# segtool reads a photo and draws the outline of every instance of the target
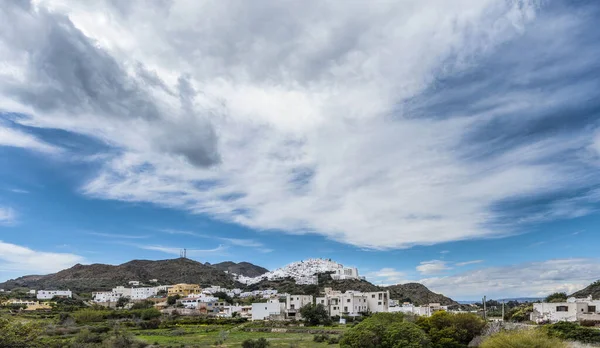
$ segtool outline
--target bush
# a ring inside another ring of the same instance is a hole
[[[78,324],[101,322],[108,318],[112,311],[102,310],[82,309],[72,313],[72,316]]]
[[[147,309],[141,310],[140,317],[142,320],[147,320],[151,319],[158,318],[162,315],[160,311],[158,309],[154,308],[151,308]]]
[[[139,328],[143,330],[154,329],[158,329],[160,326],[161,322],[160,320],[155,318],[147,321],[142,321],[139,323],[138,324]]]
[[[421,317],[417,319],[416,324],[424,330],[429,336],[434,346],[442,348],[466,347],[473,338],[479,335],[482,331],[486,324],[484,320],[475,314],[465,313],[452,314],[440,310],[429,317]]]
[[[148,300],[144,300],[144,301],[137,302],[133,304],[131,308],[132,310],[145,309],[149,309],[154,307],[154,303],[153,302]]]
[[[590,343],[595,344],[600,343],[600,331],[593,328],[583,327],[576,323],[566,322],[560,322],[555,324],[545,326],[544,329],[549,336],[558,338],[566,340],[572,340],[581,342],[586,343]]]
[[[269,347],[270,343],[264,338],[260,338],[256,340],[248,339],[242,342],[242,348],[264,348]]]
[[[566,302],[567,300],[567,294],[563,292],[557,292],[545,297],[547,298],[543,301],[549,303]]]
[[[337,336],[331,336],[327,341],[328,344],[338,344],[340,342],[340,338]]]
[[[102,343],[104,339],[104,338],[101,334],[92,332],[88,329],[83,329],[75,336],[73,342],[77,345],[83,345],[93,343]]]
[[[32,324],[24,324],[10,321],[9,319],[0,318],[0,347],[21,348],[39,347],[37,339],[41,334],[41,330],[36,326]]]
[[[340,347],[357,348],[367,348],[371,347],[390,348],[427,348],[431,347],[430,341],[426,334],[415,324],[404,321],[404,316],[400,313],[377,313],[363,321],[347,331],[340,340]]]
[[[318,334],[313,337],[313,341],[316,342],[320,343],[325,342],[329,340],[329,336],[325,334]]]
[[[549,337],[539,330],[521,330],[519,331],[504,331],[489,337],[480,346],[480,348],[566,348],[567,346],[564,342],[556,338]]]

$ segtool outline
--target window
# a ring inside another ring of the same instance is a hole
[[[381,305],[383,303],[380,301],[379,300],[378,305]]]
[[[348,304],[350,302],[352,301],[349,299],[347,299]]]
[[[324,300],[321,300],[321,304],[324,304]]]
[[[265,307],[265,310],[267,310],[267,307]]]
[[[588,306],[588,312],[596,312],[596,306]]]
[[[568,312],[568,306],[557,306],[556,309],[557,312]]]
[[[381,300],[382,299],[382,295],[381,292],[378,296],[378,299]]]
[[[372,296],[373,300],[375,297],[374,293]]]

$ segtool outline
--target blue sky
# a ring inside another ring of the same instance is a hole
[[[417,281],[454,298],[541,296],[556,291],[574,291],[600,277],[598,221],[600,145],[600,33],[594,28],[600,7],[596,2],[462,0],[458,1],[408,1],[370,6],[365,3],[314,2],[313,7],[294,3],[197,2],[155,3],[100,1],[91,6],[72,1],[3,4],[0,14],[0,281],[28,274],[53,272],[78,263],[121,263],[133,259],[176,258],[183,247],[191,258],[204,262],[247,261],[272,269],[303,258],[324,257],[355,266],[375,284],[390,284]]]

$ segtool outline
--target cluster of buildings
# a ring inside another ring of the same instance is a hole
[[[312,284],[317,284],[318,280],[317,273],[330,273],[332,278],[335,280],[358,279],[364,279],[364,277],[359,276],[358,269],[354,267],[347,267],[330,259],[318,259],[309,259],[289,264],[283,267],[256,277],[248,277],[236,275],[236,279],[240,282],[246,284],[254,284],[259,282],[264,279],[273,280],[288,278],[293,278],[297,284],[301,284],[305,285]]]
[[[585,298],[576,298],[572,297],[568,298],[566,302],[546,303],[533,303],[533,311],[530,315],[530,320],[538,323],[566,321],[570,322],[583,321],[600,321],[600,300],[592,300],[592,296]]]
[[[444,306],[439,303],[430,303],[426,305],[419,306],[415,306],[411,303],[405,302],[400,304],[393,300],[390,300],[389,312],[399,312],[407,314],[413,314],[421,316],[425,316],[429,317],[434,313],[438,311],[448,311],[448,306]]]

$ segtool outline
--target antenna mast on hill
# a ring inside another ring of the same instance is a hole
[[[184,258],[187,258],[187,249],[184,248],[183,255]]]

